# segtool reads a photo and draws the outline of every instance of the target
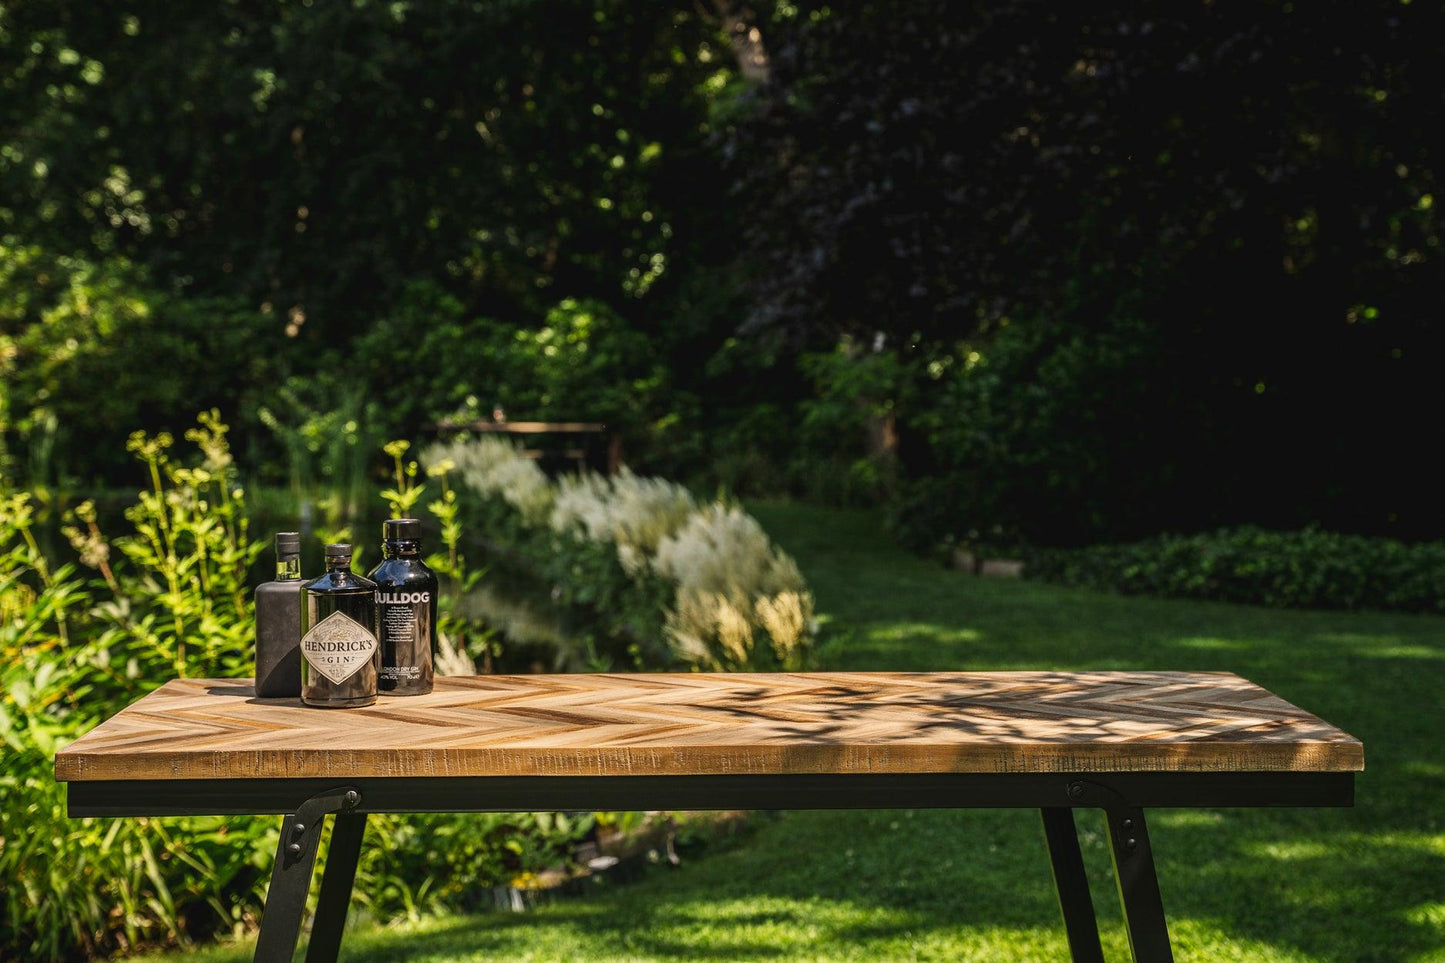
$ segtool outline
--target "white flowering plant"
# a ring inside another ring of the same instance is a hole
[[[592,630],[585,640],[590,657],[600,652],[640,667],[683,665],[717,670],[799,668],[810,664],[815,627],[812,596],[794,560],[773,544],[757,521],[736,505],[718,501],[700,503],[685,487],[663,479],[638,476],[625,469],[613,477],[585,471],[552,482],[524,452],[503,439],[487,437],[435,445],[423,454],[425,464],[449,463],[476,521],[469,529],[480,532],[490,551],[546,581],[552,602],[582,614]]]

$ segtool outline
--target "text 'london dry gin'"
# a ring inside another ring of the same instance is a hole
[[[301,626],[302,702],[312,706],[341,708],[371,705],[377,698],[380,648],[378,640],[374,582],[351,571],[352,547],[346,543],[326,545],[326,573],[305,584]]]
[[[378,688],[383,695],[401,696],[427,694],[433,689],[433,653],[436,636],[436,613],[438,580],[420,556],[420,521],[413,518],[396,518],[385,521],[383,528],[383,561],[368,575],[376,584],[375,595],[381,653]]]

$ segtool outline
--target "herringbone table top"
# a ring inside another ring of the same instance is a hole
[[[249,680],[176,680],[142,698],[56,755],[56,776],[60,780],[539,775],[632,775],[1128,771],[1344,771],[1364,768],[1360,741],[1248,681],[1228,673],[1140,672],[859,673],[526,675],[440,678],[427,696],[382,699],[368,708],[341,710],[307,708],[294,699],[256,699]]]

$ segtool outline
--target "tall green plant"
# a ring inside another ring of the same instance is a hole
[[[440,496],[427,505],[428,512],[438,521],[443,550],[428,557],[428,563],[444,580],[438,606],[438,634],[445,664],[438,666],[443,670],[458,671],[468,669],[478,659],[486,671],[491,671],[494,656],[499,653],[499,641],[496,632],[480,620],[468,614],[461,602],[481,581],[485,570],[471,567],[462,548],[464,525],[456,489],[450,484],[449,475],[456,469],[454,462],[442,458],[428,467],[427,473],[440,487]]]
[[[121,593],[148,615],[138,620],[119,610],[113,616],[116,626],[129,634],[134,644],[171,663],[176,677],[185,677],[192,663],[222,675],[240,674],[246,667],[252,624],[248,607],[247,575],[263,544],[250,538],[243,490],[232,481],[232,459],[218,411],[201,414],[198,426],[185,433],[204,455],[198,467],[177,465],[168,453],[174,439],[166,432],[153,437],[136,431],[127,446],[145,464],[151,486],[125,514],[136,534],[117,540],[122,553],[138,569],[154,578],[128,581]],[[198,648],[188,655],[188,644]]]
[[[220,819],[190,819],[181,831],[157,822],[67,820],[63,794],[52,775],[53,753],[113,711],[174,675],[238,672],[252,624],[244,587],[246,568],[260,549],[247,534],[243,493],[232,484],[226,427],[212,411],[187,436],[202,452],[198,466],[184,466],[172,460],[170,436],[133,436],[131,449],[145,465],[149,485],[126,515],[134,531],[114,541],[122,556],[112,569],[110,548],[89,502],[78,506],[65,529],[84,564],[99,571],[99,579],[82,578],[74,562],[55,566],[39,549],[33,498],[25,492],[0,491],[0,734],[8,749],[0,808],[0,951],[41,959],[91,954],[244,926],[258,899],[255,853],[273,844],[273,830],[255,821],[229,826]]]
[[[417,481],[419,466],[415,460],[408,460],[404,458],[410,447],[410,442],[405,440],[393,440],[383,447],[384,452],[392,459],[394,467],[394,487],[382,492],[382,497],[387,503],[394,517],[407,517],[425,493],[425,484]]]
[[[290,487],[298,503],[314,502],[321,514],[321,525],[339,529],[354,520],[366,495],[368,468],[377,438],[371,425],[378,414],[368,400],[366,384],[336,385],[328,379],[292,379],[275,391],[277,404],[258,409],[258,418],[273,434],[285,450]]]
[[[189,818],[181,821],[67,819],[63,791],[52,778],[54,753],[115,711],[175,676],[249,676],[254,618],[245,579],[262,546],[250,534],[245,493],[236,483],[226,428],[216,412],[207,412],[185,436],[197,449],[191,464],[177,457],[171,435],[134,433],[129,448],[143,466],[147,487],[125,514],[132,530],[108,539],[91,504],[77,505],[63,529],[92,578],[81,576],[76,563],[47,560],[36,534],[36,500],[0,475],[0,740],[6,748],[0,789],[0,959],[53,960],[133,950],[146,944],[189,944],[216,932],[241,934],[256,922],[277,830],[272,819]],[[416,916],[443,906],[468,903],[477,887],[508,884],[565,859],[570,847],[593,823],[592,817],[496,814],[375,819],[358,872],[358,899],[380,917]],[[453,492],[442,471],[437,512],[443,526],[443,550],[430,560],[446,580],[441,611],[449,618],[457,589],[473,585],[481,575],[466,566]],[[480,626],[468,625],[468,646],[491,638]],[[461,637],[459,622],[442,623]]]

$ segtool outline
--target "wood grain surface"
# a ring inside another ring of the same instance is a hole
[[[432,694],[406,698],[384,697],[371,707],[341,711],[304,707],[295,699],[256,699],[249,680],[176,680],[147,695],[56,755],[59,780],[445,776],[1158,771],[1343,771],[1363,769],[1363,746],[1347,734],[1234,674],[1163,672],[947,672],[939,673],[613,674],[440,677]]]

